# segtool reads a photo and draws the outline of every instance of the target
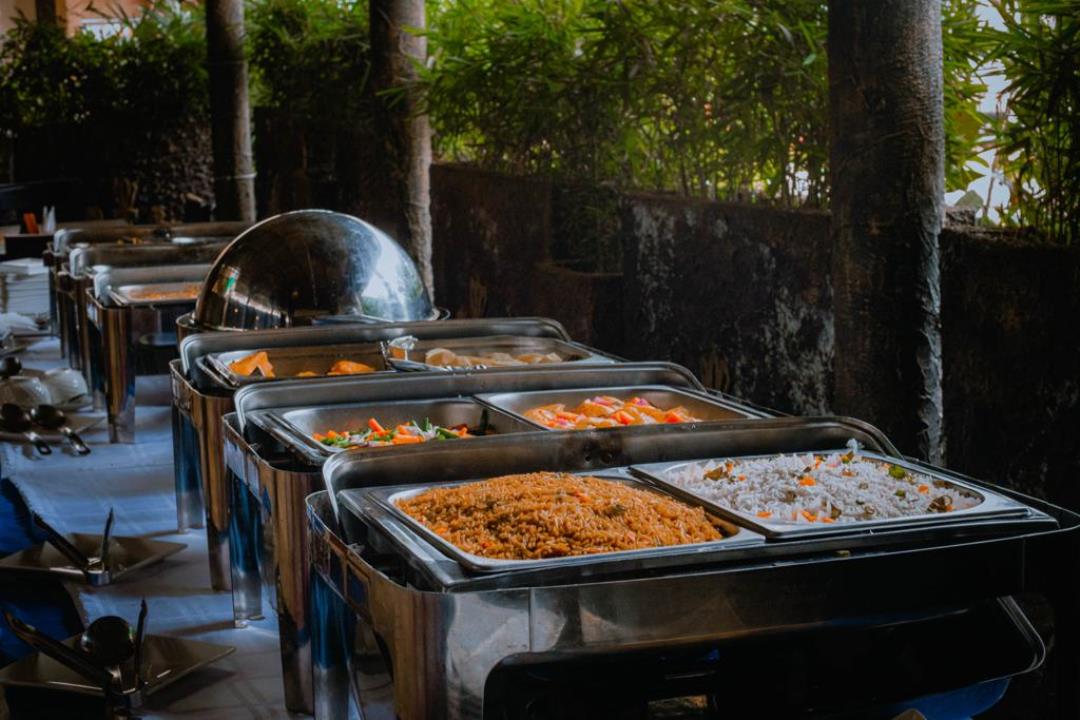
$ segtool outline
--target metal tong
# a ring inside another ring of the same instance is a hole
[[[111,507],[107,518],[98,551],[96,556],[87,556],[58,531],[47,523],[37,514],[33,514],[34,524],[46,533],[48,543],[52,545],[71,562],[73,566],[81,572],[86,580],[94,584],[107,584],[109,577],[109,560],[111,533],[114,520],[114,511]],[[98,582],[91,582],[96,575]]]
[[[105,718],[131,717],[131,710],[142,705],[141,691],[146,685],[143,669],[143,653],[148,608],[144,597],[141,603],[135,634],[131,638],[131,628],[127,621],[117,616],[103,616],[90,624],[74,647],[48,636],[5,610],[4,615],[6,622],[16,636],[40,653],[49,657],[73,671],[102,690],[105,700]]]

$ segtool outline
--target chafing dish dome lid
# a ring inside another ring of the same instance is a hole
[[[358,218],[327,210],[299,210],[271,217],[243,232],[223,251],[211,269],[195,308],[194,319],[201,330],[241,330],[308,325],[320,317],[397,321],[435,319],[436,313],[416,267],[402,247],[380,230]]]

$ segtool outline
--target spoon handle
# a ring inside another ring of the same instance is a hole
[[[90,454],[91,450],[76,432],[67,426],[61,427],[61,432],[65,435],[68,441],[77,454],[82,455]]]
[[[28,432],[23,434],[35,447],[40,455],[50,455],[52,451],[50,446],[46,443],[36,434],[36,433]]]

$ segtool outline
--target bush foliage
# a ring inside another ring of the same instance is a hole
[[[440,157],[513,172],[547,174],[571,181],[670,191],[706,197],[817,206],[828,204],[827,1],[813,0],[428,0],[430,61],[420,75]],[[1074,0],[989,0],[1005,20],[1005,29],[993,30],[977,12],[978,0],[942,0],[945,59],[947,188],[961,189],[988,170],[978,154],[990,146],[1000,149],[998,165],[1012,191],[1011,207],[1002,209],[1008,222],[1033,224],[1067,240],[1077,236],[1080,193],[1080,5]],[[205,39],[197,4],[158,0],[138,19],[124,18],[125,32],[102,40],[83,33],[68,39],[57,29],[20,20],[0,47],[0,126],[13,134],[30,128],[67,127],[105,142],[118,132],[135,137],[167,127],[178,117],[206,114]],[[316,125],[370,123],[368,8],[365,0],[248,0],[248,42],[256,103]],[[1009,82],[1007,111],[989,119],[979,112],[983,73],[994,61]]]

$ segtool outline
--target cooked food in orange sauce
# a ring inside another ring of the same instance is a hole
[[[202,283],[189,283],[181,288],[172,290],[155,290],[151,288],[143,290],[134,290],[128,293],[129,297],[134,300],[179,300],[196,299],[201,291]]]
[[[580,477],[564,473],[538,472],[503,477],[451,487],[429,489],[411,498],[395,502],[401,510],[465,552],[490,558],[528,560],[700,543],[723,538],[701,507],[692,507],[664,495],[596,477]]]
[[[256,353],[230,363],[228,368],[233,372],[244,377],[251,376],[257,369],[263,377],[271,378],[275,377],[273,365],[270,362],[266,351],[258,351]]]
[[[336,361],[327,374],[331,376],[369,373],[376,372],[375,368],[364,363],[345,360]]]
[[[238,375],[248,377],[258,371],[262,377],[271,378],[276,377],[273,365],[270,361],[266,351],[260,351],[230,363],[228,368]],[[325,375],[334,376],[376,372],[376,368],[364,363],[338,359]],[[303,371],[296,374],[295,377],[319,377],[319,373],[312,371]]]
[[[569,411],[563,403],[550,404],[530,409],[524,413],[525,417],[546,427],[558,430],[607,428],[636,425],[667,424],[701,421],[681,406],[665,410],[656,407],[642,397],[633,397],[626,401],[610,396],[598,396],[586,400]]]

